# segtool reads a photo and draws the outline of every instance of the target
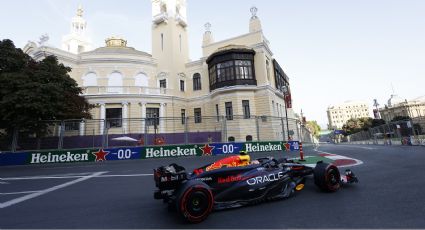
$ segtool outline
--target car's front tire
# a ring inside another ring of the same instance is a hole
[[[176,205],[178,213],[187,221],[193,223],[198,223],[206,219],[212,211],[214,203],[214,198],[212,193],[208,185],[200,181],[194,180],[190,180],[185,183],[180,188],[177,193],[177,199]]]
[[[333,192],[337,191],[340,187],[340,183],[341,179],[340,173],[338,169],[335,165],[321,162],[318,162],[315,168],[314,169],[314,180],[316,185],[322,190],[328,192]]]

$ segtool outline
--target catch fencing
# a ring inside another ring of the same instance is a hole
[[[39,122],[39,126],[44,127],[46,131],[37,133],[29,130],[25,127],[16,127],[12,132],[0,131],[0,152],[12,152],[34,150],[44,150],[88,148],[130,146],[170,145],[183,144],[239,142],[252,141],[285,141],[292,140],[307,143],[313,143],[313,137],[309,130],[298,120],[289,118],[266,116],[234,116],[165,117],[140,118],[122,119],[85,119],[79,120],[45,121]]]
[[[349,143],[358,144],[369,144],[392,145],[425,145],[425,117],[418,117],[410,119],[399,121],[390,122],[386,124],[379,126],[371,128],[366,131],[362,131],[348,136],[347,139]]]

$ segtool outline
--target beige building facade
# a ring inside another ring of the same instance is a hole
[[[85,30],[88,24],[84,19],[81,6],[72,21],[70,34],[64,37],[61,49],[29,41],[23,50],[38,61],[49,55],[55,55],[63,64],[72,68],[70,75],[83,89],[83,96],[92,104],[97,106],[91,111],[93,119],[98,119],[95,130],[97,134],[103,134],[106,124],[110,132],[128,133],[137,132],[141,133],[155,125],[159,133],[182,132],[186,129],[197,131],[219,130],[221,119],[225,118],[228,126],[232,127],[226,135],[234,137],[236,141],[244,141],[248,135],[256,139],[256,125],[253,116],[269,116],[279,118],[285,118],[285,108],[289,118],[295,118],[291,103],[289,79],[273,55],[268,41],[263,33],[260,20],[256,15],[257,9],[253,6],[249,20],[249,30],[246,34],[220,41],[214,41],[210,23],[206,23],[202,47],[203,57],[195,61],[190,61],[185,0],[152,0],[152,53],[143,52],[127,46],[127,41],[120,37],[111,37],[106,39],[104,47],[92,49],[90,39],[85,36]],[[269,139],[274,139],[283,133],[281,127],[277,126],[261,136],[270,135]],[[131,119],[157,118],[161,118],[153,121],[144,120],[136,127],[131,124]],[[168,122],[166,118],[182,118],[178,121]],[[84,130],[84,123],[79,128]],[[105,119],[112,122],[105,123]]]
[[[397,95],[393,94],[388,101],[388,102],[383,108],[379,108],[379,112],[382,119],[388,122],[392,121],[392,119],[398,116],[401,117],[409,117],[414,119],[425,116],[425,96],[419,97],[409,101],[405,99],[404,100]]]
[[[341,104],[329,106],[327,110],[328,122],[329,129],[341,129],[342,127],[349,119],[354,118],[371,117],[370,112],[369,106],[366,102],[358,101],[348,101]]]

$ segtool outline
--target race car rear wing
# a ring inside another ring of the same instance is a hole
[[[188,175],[187,174],[185,168],[176,164],[171,164],[168,166],[163,166],[159,167],[156,169],[154,169],[154,179],[156,187],[160,189],[161,190],[171,190],[177,188],[177,186],[181,184],[183,180],[187,180]]]

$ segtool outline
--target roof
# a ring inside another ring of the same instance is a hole
[[[134,49],[136,48],[130,47],[102,47],[95,49],[95,50],[83,53],[84,54],[88,55],[97,54],[127,54],[143,56],[147,56],[151,57],[151,54],[141,51]]]
[[[413,101],[425,102],[425,95],[423,95],[419,97],[413,99]]]

